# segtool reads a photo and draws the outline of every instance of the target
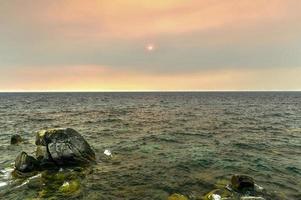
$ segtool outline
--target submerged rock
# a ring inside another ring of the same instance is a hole
[[[95,153],[90,146],[86,140],[75,130],[70,128],[64,129],[52,129],[39,131],[36,136],[36,144],[38,147],[43,146],[47,148],[43,150],[37,150],[37,152],[40,151],[37,155],[42,162],[54,162],[57,166],[73,165],[88,164],[95,161]]]
[[[21,143],[23,140],[21,136],[17,134],[13,135],[12,134],[10,142],[13,146],[14,145]]]
[[[78,180],[74,180],[70,181],[65,181],[59,189],[59,191],[65,195],[75,194],[79,191],[80,187],[80,184]]]
[[[188,200],[188,198],[183,195],[175,193],[175,194],[170,195],[168,198],[168,200]]]
[[[225,189],[216,189],[212,191],[205,195],[204,200],[217,200],[228,199],[235,198],[235,196],[229,191]]]
[[[245,175],[233,175],[231,179],[231,188],[237,191],[254,190],[254,182],[253,178]]]
[[[76,198],[82,194],[82,188],[81,183],[84,178],[89,174],[91,169],[87,168],[82,168],[82,170],[80,171],[74,169],[76,168],[66,168],[58,171],[52,170],[46,170],[42,172],[41,173],[41,180],[43,184],[43,186],[41,189],[38,193],[38,197],[42,199],[47,199],[51,197],[54,199],[62,199],[62,197],[66,197],[68,199]]]
[[[203,199],[206,200],[230,200],[228,199],[235,200],[265,200],[264,196],[268,195],[265,193],[263,188],[255,184],[253,178],[245,175],[233,175],[229,184],[223,181],[218,183],[217,186],[218,184],[219,189],[217,189],[213,190],[205,195]],[[261,189],[256,189],[259,188]]]
[[[39,169],[39,163],[34,157],[30,156],[25,152],[21,152],[17,157],[15,161],[15,169],[20,172],[26,173],[27,172],[31,172]]]

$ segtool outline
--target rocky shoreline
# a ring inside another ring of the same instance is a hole
[[[95,153],[87,141],[82,136],[82,135],[73,129],[69,128],[58,128],[54,129],[42,130],[37,132],[35,142],[36,147],[35,152],[35,156],[31,156],[25,152],[21,152],[15,160],[15,168],[12,173],[13,177],[18,179],[32,177],[28,179],[35,180],[39,175],[42,179],[43,184],[47,184],[49,188],[43,189],[39,192],[39,198],[47,198],[55,190],[63,196],[67,196],[78,197],[81,193],[81,186],[80,181],[87,173],[91,173],[91,171],[86,169],[96,163],[96,157]],[[256,184],[253,178],[245,175],[233,175],[230,181],[223,186],[215,189],[208,193],[203,197],[193,199],[214,200],[265,200],[266,192],[264,189]],[[192,199],[181,194],[175,193],[169,196],[167,200],[185,200]],[[13,135],[11,139],[11,144],[14,145],[21,143],[23,141],[21,137],[17,135]]]

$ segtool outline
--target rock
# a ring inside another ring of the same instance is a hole
[[[52,160],[52,159],[47,151],[47,147],[45,146],[39,146],[41,145],[37,146],[36,151],[36,157],[37,159],[40,163],[41,168],[51,168],[55,167],[55,163]]]
[[[39,160],[53,162],[59,166],[88,164],[95,161],[95,153],[92,149],[88,143],[78,132],[70,128],[65,129],[52,129],[39,131],[36,136],[36,142],[35,142],[38,147],[43,146],[47,148],[43,150],[37,150],[37,155],[38,153]]]
[[[168,200],[188,200],[188,198],[183,195],[175,193],[175,194],[170,195],[168,198]]]
[[[231,185],[232,189],[236,190],[237,191],[243,191],[250,190],[254,190],[254,182],[253,178],[248,176],[242,175],[233,175],[231,179]]]
[[[82,194],[81,180],[83,180],[86,176],[88,172],[83,167],[83,171],[79,172],[74,170],[74,168],[70,169],[71,168],[63,168],[65,169],[57,170],[45,170],[41,172],[41,180],[43,184],[43,186],[38,194],[38,197],[42,199],[62,199],[62,197],[66,197],[68,199],[76,198]]]
[[[15,161],[15,169],[20,172],[26,173],[27,172],[31,172],[36,170],[39,169],[39,163],[34,157],[30,156],[25,152],[21,152],[17,157]]]
[[[15,145],[21,143],[23,140],[21,136],[17,134],[16,134],[12,136],[11,135],[11,139],[10,143],[13,145]]]
[[[79,191],[80,187],[79,181],[77,180],[73,180],[71,181],[65,181],[59,189],[59,193],[60,192],[66,195],[75,194]]]
[[[215,200],[230,199],[235,197],[231,192],[225,189],[216,189],[212,191],[205,195],[204,200]]]
[[[233,175],[231,179],[231,184],[229,184],[223,180],[219,181],[215,184],[218,189],[215,189],[205,195],[203,199],[206,200],[221,200],[225,199],[238,200],[265,200],[265,199],[268,195],[263,188],[255,184],[253,178],[245,175]]]

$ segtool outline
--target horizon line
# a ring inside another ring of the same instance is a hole
[[[133,93],[138,92],[150,92],[148,93],[155,92],[301,92],[301,88],[300,90],[280,90],[274,89],[276,90],[6,90],[0,90],[0,93],[116,93],[128,93],[132,92]]]

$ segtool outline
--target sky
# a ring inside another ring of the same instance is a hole
[[[224,90],[301,90],[301,0],[295,0],[105,0],[25,0],[0,0],[0,91],[158,91],[170,91],[187,90],[191,91]]]

